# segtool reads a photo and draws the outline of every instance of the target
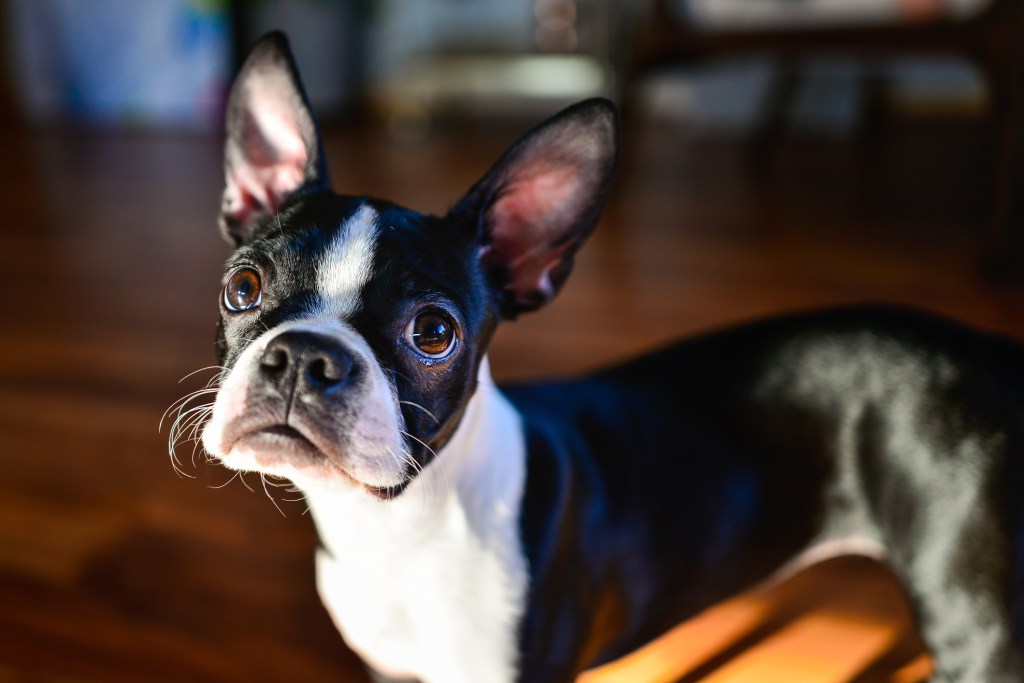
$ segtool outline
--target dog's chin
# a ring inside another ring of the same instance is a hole
[[[248,471],[255,471],[265,474],[289,479],[298,484],[313,484],[362,490],[380,500],[390,500],[402,494],[409,482],[405,479],[394,485],[376,485],[362,481],[326,454],[297,429],[282,423],[254,429],[239,436],[219,459],[226,467]]]

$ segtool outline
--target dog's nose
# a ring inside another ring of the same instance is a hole
[[[260,359],[260,369],[266,379],[283,388],[288,383],[294,382],[298,390],[307,390],[318,393],[325,393],[344,384],[351,375],[354,364],[353,356],[340,342],[329,336],[304,331],[292,331],[280,334],[268,344]]]

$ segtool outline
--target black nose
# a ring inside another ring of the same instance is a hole
[[[278,335],[267,346],[260,359],[260,369],[265,378],[284,390],[292,383],[297,390],[325,393],[344,384],[352,374],[354,363],[353,356],[340,342],[329,336],[303,331],[290,331]]]

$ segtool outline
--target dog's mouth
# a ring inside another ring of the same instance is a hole
[[[391,500],[398,497],[405,489],[408,485],[409,481],[407,478],[398,485],[379,487],[366,484],[361,484],[364,490],[379,499],[385,501]]]
[[[387,486],[375,486],[359,480],[320,448],[316,443],[299,429],[285,423],[277,423],[252,429],[238,436],[229,450],[244,449],[252,453],[257,465],[269,473],[275,473],[283,464],[293,468],[310,469],[342,479],[350,485],[362,489],[381,500],[390,500],[402,494],[409,481]]]
[[[316,450],[315,445],[297,429],[287,424],[275,424],[255,430],[255,433],[261,434],[270,438],[277,437],[287,440],[295,440],[307,446],[312,449]]]
[[[296,466],[320,466],[330,464],[327,456],[310,439],[297,429],[287,424],[271,424],[246,431],[236,437],[229,450],[233,450],[243,448],[253,453],[256,461],[262,467],[271,468],[284,463]]]

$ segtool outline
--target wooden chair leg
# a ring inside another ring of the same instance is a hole
[[[991,186],[991,211],[987,228],[983,235],[983,268],[986,276],[1003,281],[1020,277],[1024,245],[1024,147],[1024,49],[1019,44],[1012,48],[1012,55],[1001,54],[1001,59],[989,59],[986,70],[991,102],[991,127],[990,138],[992,167]]]
[[[760,113],[751,132],[747,153],[749,170],[760,180],[764,177],[779,153],[779,146],[788,125],[794,100],[799,90],[801,82],[800,64],[792,58],[781,58],[775,65],[775,70],[766,92],[765,100],[761,104]]]

